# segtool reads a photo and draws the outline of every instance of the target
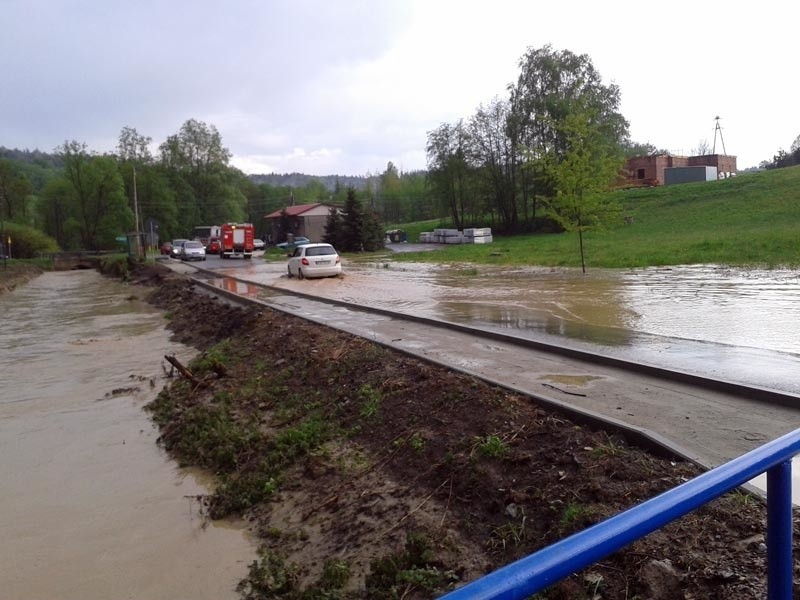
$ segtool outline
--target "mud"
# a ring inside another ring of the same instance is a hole
[[[161,428],[161,444],[182,461],[213,469],[223,484],[205,500],[210,515],[244,514],[262,540],[261,557],[240,589],[247,598],[431,598],[683,482],[700,471],[693,465],[654,456],[629,445],[625,439],[579,426],[523,397],[492,387],[479,380],[396,353],[365,340],[268,309],[245,310],[205,297],[178,276],[161,280],[152,300],[172,314],[171,325],[182,341],[198,345],[203,354],[189,365],[196,381],[175,383],[150,406]],[[766,592],[765,506],[759,499],[736,491],[549,589],[547,599],[710,598],[765,598]],[[331,564],[347,575],[331,583]],[[207,437],[222,430],[236,433],[208,442]],[[197,429],[203,420],[215,424],[211,430]],[[586,383],[553,379],[554,385]]]

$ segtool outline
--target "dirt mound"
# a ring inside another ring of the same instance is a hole
[[[197,345],[203,352],[189,367],[193,380],[177,380],[149,407],[162,431],[160,441],[180,462],[210,469],[219,477],[219,487],[205,502],[210,516],[245,515],[262,541],[260,555],[240,589],[245,598],[431,598],[645,500],[700,473],[694,465],[655,456],[627,444],[625,439],[579,425],[524,398],[470,377],[407,356],[353,336],[268,309],[242,309],[211,298],[180,277],[139,273],[133,279],[157,284],[150,301],[166,310],[177,339]],[[764,598],[766,586],[765,507],[759,499],[736,491],[550,588],[543,597],[571,599],[690,598]]]

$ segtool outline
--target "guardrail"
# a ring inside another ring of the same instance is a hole
[[[792,526],[791,459],[800,452],[800,428],[744,455],[699,476],[658,496],[504,567],[443,596],[439,600],[523,600],[564,578],[593,564],[630,543],[683,516],[763,473],[767,472],[767,583],[769,600],[792,600]]]

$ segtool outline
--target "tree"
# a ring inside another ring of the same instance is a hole
[[[355,189],[350,188],[347,193],[341,230],[341,240],[342,250],[347,251],[360,251],[362,248],[364,224],[364,217],[361,203],[357,197]]]
[[[42,192],[41,200],[36,208],[43,231],[56,240],[59,246],[67,249],[80,247],[77,221],[71,214],[71,208],[74,204],[75,190],[67,179],[61,177],[49,180]]]
[[[706,155],[710,154],[711,147],[707,139],[703,139],[698,142],[697,147],[693,148],[691,151],[692,156],[699,156]]]
[[[120,172],[124,182],[126,196],[129,200],[129,205],[133,211],[138,211],[140,227],[150,218],[159,223],[159,235],[163,240],[178,237],[178,209],[176,205],[176,194],[171,188],[168,176],[162,167],[156,165],[149,149],[152,139],[138,133],[137,129],[125,126],[120,133],[117,150]]]
[[[800,150],[800,135],[798,135],[792,143],[790,147],[790,153],[795,154],[797,154]]]
[[[389,222],[400,222],[401,216],[401,185],[400,176],[396,166],[389,160],[385,171],[379,176],[379,202],[380,202],[384,219]]]
[[[551,162],[559,163],[570,149],[572,143],[568,137],[572,128],[562,126],[574,111],[587,112],[592,115],[593,139],[602,140],[604,145],[624,146],[628,139],[628,123],[619,111],[620,91],[616,84],[604,85],[587,54],[578,55],[566,50],[556,51],[549,44],[539,49],[529,49],[520,61],[521,71],[515,86],[510,86],[511,102],[520,130],[519,139],[529,155],[536,158],[545,157]]]
[[[354,188],[350,187],[348,191],[340,225],[338,225],[339,236],[338,241],[340,250],[353,252],[377,250],[383,246],[384,235],[383,226],[374,211],[368,209],[364,210]]]
[[[57,149],[64,163],[64,179],[71,185],[72,202],[68,212],[78,231],[81,247],[85,249],[96,250],[113,247],[117,236],[129,229],[133,223],[133,214],[126,201],[123,185],[115,160],[109,156],[89,156],[85,145],[76,141],[68,141]]]
[[[144,164],[153,164],[153,158],[149,148],[152,138],[139,134],[135,128],[125,126],[121,131],[118,142],[118,155],[121,161],[130,161],[139,165]]]
[[[426,147],[428,174],[428,181],[442,207],[449,214],[456,229],[462,229],[468,218],[468,213],[474,213],[473,199],[474,195],[473,170],[467,160],[470,143],[464,123],[460,120],[453,125],[443,123],[436,129],[429,132]]]
[[[616,214],[616,207],[607,192],[616,178],[623,161],[621,148],[606,137],[594,108],[588,107],[581,111],[575,107],[559,124],[559,135],[564,142],[562,159],[552,166],[552,176],[557,192],[551,206],[553,215],[566,230],[578,232],[582,272],[586,272],[584,241],[584,231],[599,225],[611,214]]]
[[[517,149],[508,134],[508,122],[510,114],[510,106],[508,102],[496,98],[486,106],[481,105],[469,124],[469,138],[472,143],[472,155],[478,167],[477,175],[482,179],[493,206],[498,212],[502,221],[501,228],[510,233],[516,231],[519,218],[516,181],[517,173]]]
[[[323,241],[329,243],[338,248],[344,248],[343,225],[343,220],[339,210],[335,207],[331,207],[327,216]]]
[[[383,224],[379,219],[377,214],[370,210],[366,210],[364,214],[361,249],[365,251],[370,252],[378,250],[384,247],[385,234]]]
[[[19,173],[11,161],[4,159],[0,159],[0,221],[4,220],[24,222],[27,212],[27,200],[33,190],[30,181],[23,174]]]
[[[657,147],[650,143],[639,143],[628,140],[622,142],[622,147],[625,158],[628,158],[644,156],[652,156],[662,154],[669,154],[667,151],[658,149]]]
[[[231,153],[222,144],[221,136],[215,127],[190,118],[183,125],[178,133],[169,137],[160,147],[161,163],[169,173],[172,185],[183,189],[178,190],[179,226],[187,231],[199,223],[218,223],[244,219],[247,199],[235,185],[236,174],[227,168]],[[182,179],[186,186],[181,186],[177,179]]]

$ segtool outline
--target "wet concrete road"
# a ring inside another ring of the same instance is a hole
[[[221,267],[205,277],[211,284],[234,293],[258,300],[277,309],[343,330],[511,388],[553,405],[566,407],[641,431],[679,453],[707,467],[716,466],[800,426],[800,410],[758,401],[540,351],[424,324],[327,304],[285,293],[274,287],[267,289],[264,284],[286,287],[299,284],[304,293],[310,293],[337,282],[296,282],[283,276],[283,263],[255,263],[248,265],[209,260],[205,267]],[[170,262],[170,266],[179,271],[193,273],[197,267]],[[250,280],[261,285],[224,278],[227,273],[245,281]],[[359,285],[370,285],[365,278]]]

